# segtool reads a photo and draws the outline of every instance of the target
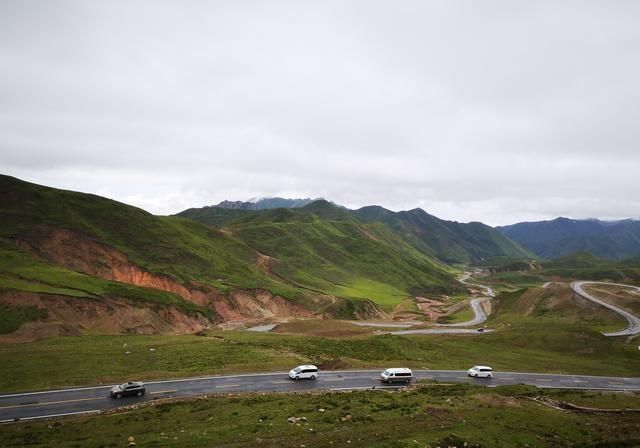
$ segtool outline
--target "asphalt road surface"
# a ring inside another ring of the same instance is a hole
[[[109,398],[109,386],[86,387],[17,394],[0,395],[0,423],[30,420],[86,413],[95,413],[105,410],[161,398],[194,396],[238,392],[306,392],[320,390],[394,389],[403,385],[385,385],[379,381],[380,370],[369,370],[365,371],[321,371],[318,379],[291,381],[285,372],[278,373],[219,376],[148,382],[146,396],[117,399]],[[477,384],[493,387],[498,385],[521,384],[535,385],[544,388],[599,389],[612,390],[640,390],[640,378],[628,378],[501,372],[495,372],[493,379],[479,379],[469,378],[465,371],[423,370],[414,370],[414,374],[418,380],[433,380],[441,382],[453,382]]]
[[[606,336],[628,336],[640,333],[640,318],[620,308],[610,304],[594,296],[583,289],[583,286],[591,284],[597,284],[624,287],[634,289],[640,292],[640,288],[630,285],[603,282],[587,281],[575,281],[571,283],[571,287],[574,292],[580,296],[609,309],[623,317],[628,323],[627,328],[618,331],[603,333]]]
[[[474,313],[474,318],[471,320],[463,322],[451,324],[437,324],[437,326],[442,327],[462,327],[475,326],[483,323],[487,320],[487,316],[482,306],[482,302],[491,299],[487,298],[483,298],[481,299],[473,299],[470,301],[470,305]]]
[[[469,303],[474,313],[474,318],[469,321],[451,324],[437,324],[438,327],[464,327],[475,326],[483,323],[487,320],[487,316],[482,306],[482,303],[495,297],[495,294],[492,288],[488,286],[475,283],[466,282],[471,277],[471,273],[467,272],[465,274],[457,279],[461,283],[470,287],[480,288],[487,297],[483,298],[473,299]],[[455,330],[450,332],[456,333]],[[469,331],[473,333],[473,330]]]

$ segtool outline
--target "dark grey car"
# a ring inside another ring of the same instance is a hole
[[[113,398],[121,398],[127,396],[136,396],[140,397],[144,395],[146,391],[144,383],[140,382],[129,382],[119,385],[113,386],[110,391],[110,396]]]

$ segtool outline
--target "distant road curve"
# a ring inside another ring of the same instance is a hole
[[[632,314],[627,311],[615,306],[595,297],[583,289],[583,286],[591,284],[597,284],[624,287],[634,289],[640,292],[640,288],[635,286],[623,284],[592,281],[575,281],[570,284],[572,290],[578,295],[602,306],[618,314],[627,320],[628,324],[627,328],[618,331],[603,333],[606,336],[632,336],[640,333],[640,318]]]
[[[471,277],[471,273],[465,273],[465,275],[459,278],[458,279],[459,282],[469,286],[476,287],[483,289],[485,295],[491,298],[495,298],[495,293],[491,287],[484,285],[467,282],[466,280]]]
[[[472,299],[469,303],[474,313],[474,318],[469,321],[451,324],[437,324],[438,327],[466,327],[478,325],[483,323],[487,320],[487,316],[482,306],[482,303],[495,297],[495,294],[492,288],[488,286],[469,282],[466,280],[471,277],[471,273],[465,271],[465,274],[457,279],[461,283],[467,286],[479,288],[483,290],[483,294],[488,297],[477,299]]]
[[[441,327],[465,327],[478,325],[485,322],[487,319],[487,315],[482,307],[482,303],[487,300],[491,300],[488,298],[484,298],[480,299],[473,299],[470,301],[470,305],[475,315],[473,319],[465,322],[456,323],[452,324],[436,324],[436,326]]]

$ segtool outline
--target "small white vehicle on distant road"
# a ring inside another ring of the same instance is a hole
[[[411,370],[407,368],[388,368],[382,372],[380,377],[382,382],[387,383],[400,382],[409,383],[413,378],[413,374]]]
[[[468,370],[468,376],[476,378],[492,378],[493,376],[493,371],[491,367],[485,366],[474,366]]]
[[[293,380],[304,379],[308,379],[315,380],[318,376],[318,368],[313,365],[301,365],[289,371],[289,378]]]

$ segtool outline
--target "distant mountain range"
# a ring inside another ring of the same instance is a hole
[[[384,224],[398,237],[420,252],[446,263],[470,263],[488,258],[502,256],[519,259],[535,257],[532,253],[505,237],[490,226],[477,222],[464,223],[442,220],[418,208],[408,211],[395,212],[379,206],[367,206],[353,211],[322,199],[316,200],[296,209],[303,213],[311,213],[326,220],[348,222],[358,224]],[[248,216],[252,213],[265,213],[258,210],[244,209],[215,206],[215,207],[192,208],[179,213],[177,215],[215,226],[220,226],[239,218]],[[277,198],[281,201],[291,201],[289,204],[305,200],[289,200]]]
[[[268,198],[254,198],[247,201],[231,201],[225,200],[212,207],[238,210],[262,210],[280,208],[298,208],[303,207],[317,199],[306,198],[292,199],[277,197],[270,197]]]
[[[551,221],[525,222],[506,226],[496,227],[502,234],[519,243],[540,257],[550,259],[564,257],[577,252],[586,251],[596,256],[613,260],[619,260],[640,255],[640,221],[630,219],[614,221],[601,221],[596,219],[578,220],[560,217]]]

